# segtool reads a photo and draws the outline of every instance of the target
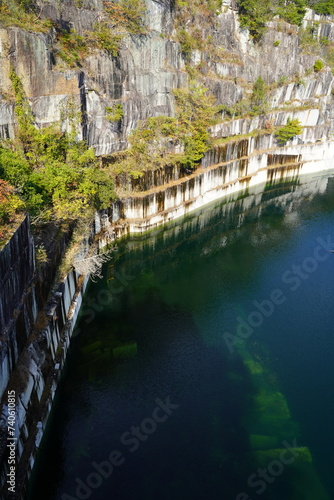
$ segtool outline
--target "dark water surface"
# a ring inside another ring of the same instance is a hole
[[[28,500],[101,499],[106,500],[245,500],[261,498],[268,500],[334,500],[334,400],[333,393],[334,327],[334,254],[328,253],[328,246],[334,249],[334,177],[323,177],[265,190],[228,203],[212,205],[153,234],[120,241],[114,259],[104,267],[104,279],[89,285],[78,326],[81,331],[73,340],[66,367],[32,478]]]

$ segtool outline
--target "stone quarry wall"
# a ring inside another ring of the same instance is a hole
[[[304,131],[303,137],[292,140],[284,147],[278,147],[275,138],[272,134],[267,134],[237,139],[207,151],[199,168],[190,174],[174,167],[167,167],[150,173],[139,179],[137,187],[132,179],[128,180],[134,191],[132,195],[115,202],[106,213],[115,238],[121,235],[135,233],[142,233],[183,216],[209,203],[238,194],[247,195],[250,189],[259,184],[264,188],[276,183],[298,178],[302,175],[334,170],[334,141],[321,140],[326,134],[326,126],[318,126]]]
[[[16,418],[15,426],[16,450],[16,494],[13,498],[23,499],[27,480],[30,474],[46,424],[71,337],[87,282],[73,270],[59,283],[52,289],[57,270],[71,234],[71,227],[64,231],[54,228],[50,228],[57,236],[48,250],[49,255],[53,258],[36,271],[34,241],[31,235],[29,217],[27,216],[0,253],[0,323],[1,327],[0,346],[0,399],[1,403],[0,420],[0,500],[9,499],[6,481],[9,469],[7,441],[8,391],[14,391]],[[83,243],[81,251],[86,253],[92,236]],[[92,227],[92,235],[100,229],[100,225]]]
[[[27,333],[36,319],[36,307],[34,294],[30,292],[35,274],[35,267],[34,244],[30,231],[29,217],[26,216],[9,241],[0,252],[0,330],[1,334],[0,341],[0,399],[8,383],[10,375],[25,344],[27,337]]]
[[[107,236],[101,239],[101,245],[128,233],[139,233],[186,214],[195,209],[224,197],[237,197],[239,193],[245,195],[256,186],[271,184],[333,167],[334,143],[331,139],[334,129],[333,76],[328,67],[317,73],[311,71],[317,56],[302,50],[297,28],[275,21],[271,22],[261,44],[254,44],[247,30],[241,29],[237,13],[227,2],[217,17],[215,31],[211,33],[215,44],[225,50],[225,56],[215,60],[203,50],[192,50],[188,64],[202,72],[202,81],[214,93],[217,103],[231,106],[250,93],[253,84],[260,75],[272,88],[268,103],[271,110],[265,115],[251,118],[229,119],[222,113],[222,122],[211,128],[212,135],[227,141],[206,153],[199,168],[191,174],[174,165],[148,172],[138,179],[120,175],[115,183],[128,194],[96,218],[93,234],[98,233],[102,226],[107,228]],[[70,68],[55,59],[55,32],[36,33],[16,27],[0,28],[0,138],[14,138],[16,124],[13,97],[9,74],[11,64],[20,78],[39,126],[61,121],[63,129],[69,128],[71,111],[81,115],[76,125],[78,138],[85,138],[99,156],[125,149],[131,131],[146,117],[161,115],[173,116],[175,112],[173,89],[189,85],[189,77],[180,44],[175,39],[173,0],[147,0],[147,21],[149,28],[146,36],[129,36],[124,40],[118,58],[102,50],[95,50],[82,61],[80,68]],[[63,235],[51,252],[53,263],[36,274],[33,241],[29,231],[29,219],[26,218],[0,254],[0,359],[2,404],[0,426],[1,438],[6,435],[6,389],[16,390],[17,422],[18,489],[23,492],[34,462],[47,420],[87,281],[81,279],[74,270],[49,294],[61,258],[65,251],[69,236]],[[63,22],[64,27],[72,27],[83,36],[91,29],[102,11],[102,1],[96,0],[64,0],[41,1],[41,15]],[[288,117],[297,118],[303,125],[303,133],[281,148],[271,132],[251,136],[255,131],[285,124]],[[321,18],[308,10],[304,25],[318,19],[318,36],[334,40],[334,24],[330,18]],[[106,108],[120,102],[123,108],[123,118],[117,123],[108,121]],[[5,482],[7,469],[6,450],[3,443],[0,448],[1,485]]]
[[[147,0],[147,35],[132,35],[124,39],[118,56],[114,57],[106,51],[95,49],[81,61],[81,68],[69,68],[61,62],[55,50],[55,32],[35,33],[14,27],[0,29],[0,137],[13,137],[15,133],[15,119],[9,71],[11,64],[21,79],[37,122],[40,126],[61,121],[64,128],[69,127],[69,110],[73,110],[81,115],[77,128],[78,136],[86,139],[99,155],[106,155],[127,147],[129,133],[138,125],[138,121],[150,116],[165,115],[171,116],[175,113],[173,89],[189,85],[189,76],[180,44],[176,40],[175,13],[172,0],[157,1]],[[215,46],[222,49],[221,58],[213,58],[204,50],[192,50],[188,64],[201,73],[201,80],[216,96],[217,104],[232,105],[249,94],[257,77],[261,76],[272,88],[269,105],[273,108],[292,104],[296,106],[317,106],[324,121],[330,117],[332,100],[331,91],[333,76],[331,71],[325,69],[318,73],[313,73],[313,65],[318,56],[302,49],[297,28],[278,21],[268,23],[268,30],[260,44],[254,44],[247,30],[241,29],[237,13],[225,3],[215,21],[215,28],[211,33]],[[84,37],[102,15],[103,7],[101,1],[82,1],[79,8],[77,0],[56,1],[41,2],[41,14],[59,22],[65,27],[72,27]],[[319,38],[325,36],[330,40],[334,39],[334,24],[329,17],[320,18],[309,11],[305,21],[306,25],[312,19],[321,21],[317,26]],[[108,122],[106,108],[120,102],[123,108],[123,118],[118,122]]]
[[[6,419],[8,412],[6,401],[7,390],[14,390],[16,395],[17,425],[16,429],[18,466],[17,487],[22,497],[35,460],[51,408],[56,389],[87,283],[73,269],[66,277],[48,296],[54,272],[66,247],[66,238],[58,238],[58,249],[52,254],[56,257],[51,270],[42,272],[45,279],[42,285],[36,278],[33,241],[29,229],[29,220],[27,216],[0,254],[1,284],[0,295],[2,332],[1,347],[1,377],[3,394],[0,424],[1,442],[0,452],[1,484],[5,485],[8,468],[6,445]],[[319,171],[319,159],[322,158],[321,170],[333,169],[334,142],[315,140],[324,134],[320,127],[310,127],[312,142],[306,143],[307,136],[293,139],[285,148],[277,148],[275,138],[270,134],[238,139],[231,141],[207,152],[200,167],[189,176],[175,166],[148,173],[137,181],[137,186],[130,180],[134,195],[116,203],[110,209],[96,216],[92,235],[99,233],[101,229],[107,229],[107,234],[100,239],[101,245],[127,234],[140,233],[177,218],[218,199],[234,199],[241,195],[247,197],[252,191],[256,197],[266,187],[292,179],[298,179],[300,175]],[[89,244],[88,239],[84,246],[87,251]],[[130,179],[123,179],[126,186]]]

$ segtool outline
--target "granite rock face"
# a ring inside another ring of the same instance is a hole
[[[124,38],[117,58],[104,50],[93,49],[80,63],[80,67],[69,68],[60,58],[56,48],[56,33],[52,29],[47,33],[35,33],[18,28],[0,28],[0,137],[12,137],[15,133],[14,107],[9,73],[11,64],[21,79],[26,93],[30,100],[37,124],[41,126],[55,122],[61,122],[64,129],[68,126],[70,109],[82,115],[77,124],[78,139],[84,137],[95,149],[97,155],[104,155],[123,149],[127,146],[129,133],[137,126],[139,121],[149,116],[166,115],[172,116],[175,112],[174,105],[173,89],[188,86],[189,77],[181,47],[176,36],[174,3],[170,0],[147,0],[146,24],[148,28],[146,35],[132,35]],[[193,50],[189,56],[188,64],[201,74],[202,81],[216,96],[217,103],[230,106],[250,94],[253,83],[260,76],[270,85],[282,81],[272,93],[270,105],[275,107],[291,101],[308,105],[311,98],[322,105],[324,101],[323,97],[331,98],[332,76],[328,70],[315,74],[312,69],[317,56],[302,50],[297,28],[282,22],[272,21],[263,39],[259,44],[255,44],[246,29],[241,29],[237,12],[226,2],[216,17],[211,32],[203,26],[203,35],[211,38],[220,55],[215,57],[206,50]],[[84,38],[93,30],[97,21],[104,19],[103,4],[100,0],[64,1],[49,0],[40,3],[41,17],[47,17],[55,21],[65,29],[73,28]],[[318,24],[318,37],[327,36],[330,40],[334,38],[334,23],[327,19]],[[123,118],[117,122],[107,120],[106,108],[121,102],[123,109]],[[318,20],[315,14],[309,11],[304,22],[305,26],[311,21]],[[299,79],[303,77],[303,85],[296,83]]]
[[[149,2],[147,10],[148,34],[139,36],[129,36],[124,39],[118,58],[102,50],[91,50],[80,69],[67,68],[55,54],[55,33],[35,33],[17,28],[0,29],[0,126],[1,137],[14,137],[14,113],[11,84],[9,76],[11,64],[22,81],[25,92],[29,98],[38,126],[61,121],[66,128],[66,111],[74,106],[82,115],[81,122],[78,126],[78,139],[83,137],[95,148],[97,155],[106,154],[126,147],[129,132],[137,126],[139,120],[160,114],[172,115],[174,111],[173,89],[187,84],[187,76],[179,44],[164,35],[172,30],[173,16],[171,5],[167,2]],[[102,2],[83,2],[79,9],[76,2],[71,0],[63,2],[50,2],[43,4],[41,12],[45,16],[64,24],[64,28],[73,28],[84,38],[103,14]],[[122,102],[124,118],[119,122],[111,122],[106,119],[106,107],[111,106],[116,102]]]
[[[14,367],[36,317],[36,306],[33,294],[27,293],[33,281],[35,274],[35,255],[33,238],[30,233],[30,224],[28,215],[19,226],[12,237],[0,252],[0,334],[0,399],[7,385],[10,374]]]
[[[15,27],[0,28],[0,138],[14,138],[16,130],[15,106],[10,76],[11,66],[20,78],[39,127],[60,122],[64,131],[70,127],[75,116],[77,138],[85,138],[99,156],[127,148],[129,135],[142,119],[152,116],[175,115],[174,89],[188,86],[191,74],[195,73],[214,95],[217,103],[231,107],[251,94],[254,82],[260,75],[271,89],[268,99],[268,111],[265,115],[232,119],[222,112],[222,121],[211,128],[211,136],[230,140],[207,152],[197,170],[190,173],[176,165],[145,172],[138,180],[121,174],[116,180],[116,186],[128,194],[103,213],[97,214],[92,235],[104,230],[101,245],[128,233],[140,233],[181,216],[210,202],[251,190],[263,185],[298,177],[302,173],[316,173],[321,160],[325,171],[333,167],[334,143],[331,139],[334,129],[333,76],[329,67],[314,73],[313,66],[318,56],[302,49],[297,28],[275,20],[270,23],[262,41],[255,45],[247,30],[241,28],[233,2],[225,2],[210,26],[196,19],[203,40],[210,39],[215,53],[211,53],[207,45],[186,54],[177,39],[177,25],[173,0],[147,0],[146,34],[124,37],[117,58],[105,50],[91,49],[79,64],[70,67],[60,58],[55,28],[46,33],[37,33]],[[58,265],[67,245],[69,235],[58,238],[57,248],[52,251],[53,266],[47,266],[36,282],[33,244],[27,218],[0,254],[0,370],[1,374],[0,395],[10,385],[18,389],[18,454],[23,457],[19,477],[21,491],[30,474],[51,406],[87,281],[83,282],[74,269],[69,273],[53,294],[48,298]],[[104,20],[103,2],[99,0],[39,0],[40,16],[51,19],[65,30],[73,29],[86,38],[98,20]],[[304,131],[281,148],[271,129],[285,124],[288,117],[299,119]],[[334,24],[330,18],[323,19],[308,10],[303,26],[318,20],[316,36],[334,40]],[[123,116],[117,121],[109,121],[107,109],[116,104],[122,104]],[[0,483],[6,480],[6,449],[0,447]],[[5,429],[6,404],[2,406],[0,432]],[[263,131],[255,136],[237,137],[259,130]],[[35,326],[39,312],[43,314]],[[87,239],[85,250],[91,244]]]

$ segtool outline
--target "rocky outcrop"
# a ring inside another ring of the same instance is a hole
[[[29,332],[36,319],[36,307],[34,295],[30,295],[29,290],[35,275],[35,264],[34,245],[30,230],[29,218],[27,215],[10,240],[0,252],[0,330],[1,334],[0,343],[0,399],[8,383],[10,375],[25,344]]]
[[[320,127],[304,130],[302,139],[296,139],[283,148],[278,148],[274,137],[270,133],[233,141],[208,151],[203,158],[201,167],[188,176],[179,169],[169,167],[153,173],[157,175],[146,175],[138,181],[138,191],[114,204],[108,212],[109,221],[114,223],[113,230],[115,238],[123,234],[142,233],[183,216],[212,202],[238,194],[242,196],[247,195],[250,189],[258,185],[265,189],[276,183],[287,182],[302,175],[333,169],[334,142],[322,142],[328,131]],[[136,187],[132,181],[132,190]]]
[[[78,137],[84,137],[100,156],[126,148],[128,135],[141,119],[162,114],[172,116],[174,112],[173,89],[187,86],[189,79],[180,44],[176,41],[173,2],[148,0],[146,21],[148,26],[147,35],[129,35],[123,40],[118,58],[103,50],[92,49],[77,68],[67,68],[57,53],[54,29],[47,33],[35,33],[18,28],[0,28],[0,90],[2,94],[0,101],[0,133],[2,137],[12,137],[14,133],[14,117],[9,76],[9,68],[11,63],[21,79],[39,125],[62,121],[64,127],[68,126],[70,114],[74,112],[82,115],[77,124]],[[237,12],[227,4],[223,4],[221,13],[216,17],[210,36],[217,52],[213,55],[207,50],[192,50],[188,63],[198,74],[203,83],[212,90],[219,104],[231,106],[249,94],[256,78],[262,76],[267,84],[278,86],[272,89],[269,105],[275,108],[288,103],[310,106],[316,102],[326,120],[326,111],[323,104],[331,100],[332,76],[330,71],[313,72],[313,65],[317,56],[302,49],[298,35],[298,29],[283,22],[272,21],[261,43],[255,44],[249,36],[248,31],[240,28]],[[104,17],[102,1],[82,1],[68,0],[61,2],[51,0],[40,4],[42,17],[48,17],[67,29],[72,27],[84,37],[92,30],[96,22]],[[122,103],[124,117],[118,122],[108,122],[106,108],[116,102]],[[333,23],[327,19],[319,24],[319,37],[326,35],[330,39],[334,38]],[[308,12],[305,22],[310,22],[312,15]]]

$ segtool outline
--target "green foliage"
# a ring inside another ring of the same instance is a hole
[[[199,44],[197,40],[186,30],[182,28],[183,29],[178,29],[177,33],[177,37],[179,42],[181,46],[182,53],[187,61],[189,61],[190,57],[192,51],[199,48]]]
[[[34,138],[26,152],[15,150],[18,145],[7,144],[0,148],[0,176],[6,180],[12,179],[13,183],[25,204],[26,208],[34,215],[46,210],[48,216],[66,220],[84,217],[89,214],[95,209],[107,208],[113,196],[113,185],[106,172],[97,166],[93,150],[87,148],[83,142],[76,142],[73,137],[62,133],[55,128],[49,127],[41,130],[37,130]]]
[[[324,36],[320,38],[320,44],[325,47],[329,46],[330,44],[330,43],[329,39],[325,36]]]
[[[114,29],[122,29],[132,34],[147,34],[147,29],[145,22],[146,5],[144,0],[120,0],[117,2],[103,1],[104,8]]]
[[[92,32],[87,33],[87,40],[90,46],[96,47],[108,51],[112,56],[117,57],[119,52],[120,46],[123,39],[127,34],[143,35],[147,34],[147,28],[145,24],[145,19],[146,9],[145,0],[120,0],[117,2],[103,1],[103,3],[107,19],[96,23]]]
[[[61,48],[57,52],[59,57],[70,67],[81,66],[82,59],[88,55],[88,47],[84,37],[78,35],[73,29],[69,31],[60,30],[57,35],[57,40]]]
[[[0,225],[2,226],[10,223],[14,220],[16,215],[19,211],[23,209],[23,203],[17,194],[15,193],[15,189],[6,181],[0,178]],[[0,232],[1,234],[1,227]]]
[[[318,72],[322,70],[324,65],[322,60],[319,59],[315,61],[313,68],[315,72]]]
[[[300,26],[305,15],[306,11],[306,0],[280,0],[276,12],[280,17],[289,23],[295,25]]]
[[[284,144],[295,136],[301,134],[303,129],[298,119],[292,119],[288,118],[287,120],[287,124],[284,126],[280,127],[277,131],[275,135],[280,145]]]
[[[254,84],[251,99],[251,109],[250,107],[251,114],[261,114],[265,112],[267,108],[267,87],[262,77],[258,77]]]
[[[43,243],[42,243],[35,245],[35,257],[37,266],[39,267],[48,262],[49,258],[48,260],[47,253],[45,247]]]
[[[18,3],[23,10],[27,12],[32,11],[33,11],[35,6],[34,7],[34,2],[33,2],[30,0],[18,0]]]
[[[146,5],[144,0],[120,0],[119,4],[124,10],[127,21],[126,26],[128,31],[133,34],[146,34],[147,30],[145,23]]]
[[[116,57],[118,54],[121,42],[125,34],[117,33],[113,33],[111,28],[107,26],[100,23],[97,23],[94,27],[93,32],[89,36],[89,41],[92,45],[104,50],[108,51],[112,56]]]
[[[334,0],[321,0],[315,3],[311,3],[311,7],[316,13],[326,15],[333,15],[334,13]]]
[[[279,86],[286,84],[287,80],[287,77],[283,76],[281,76],[278,81],[277,84]]]
[[[280,41],[278,40],[276,40],[273,45],[274,47],[278,47],[280,45]]]
[[[198,13],[206,15],[213,15],[219,13],[222,5],[222,0],[207,0],[203,2],[202,0],[176,0],[175,5],[177,10],[182,10],[193,16]]]
[[[17,188],[20,192],[24,186],[27,186],[32,170],[24,155],[21,151],[13,151],[8,147],[0,146],[0,178],[5,179],[13,186]]]
[[[185,168],[194,168],[210,145],[210,135],[207,127],[216,123],[216,115],[219,109],[214,104],[214,98],[207,93],[207,89],[198,84],[193,83],[187,88],[174,90],[176,105],[176,117],[161,116],[145,119],[131,135],[129,139],[131,147],[127,150],[114,154],[115,165],[114,169],[115,173],[128,172],[135,177],[141,176],[143,171],[149,168],[156,168],[165,164],[179,163]],[[173,153],[175,147],[182,151],[177,154]]]
[[[266,30],[266,23],[277,15],[291,24],[294,24],[300,26],[303,18],[306,12],[307,3],[306,0],[239,0],[239,10],[241,26],[249,29],[251,34],[255,40],[258,40],[262,37]]]
[[[267,0],[239,0],[239,8],[240,22],[241,26],[249,29],[250,33],[256,41],[264,34],[266,28],[265,23],[271,19],[274,15],[273,3]]]
[[[31,140],[35,133],[35,128],[33,124],[33,116],[28,102],[25,96],[22,84],[19,78],[12,67],[11,67],[9,75],[13,89],[15,97],[15,111],[17,118],[19,126],[17,133],[18,138],[22,144],[24,150],[26,150]]]
[[[176,35],[175,40],[179,42],[181,46],[183,56],[188,64],[190,60],[191,51],[198,49],[206,53],[206,56],[213,60],[217,61],[222,59],[220,52],[222,47],[217,42],[218,27],[217,16],[221,12],[222,0],[185,0],[187,1],[175,0],[175,21],[174,26]],[[231,52],[225,51],[229,56]],[[203,65],[202,69],[207,68]]]
[[[262,77],[258,77],[253,86],[253,90],[250,98],[245,98],[241,100],[232,106],[222,106],[221,108],[227,116],[235,118],[235,117],[248,116],[253,116],[262,114],[266,112],[268,108],[268,87],[265,83]],[[285,77],[282,81],[278,82],[279,85],[284,83],[286,81]]]
[[[55,54],[70,67],[81,66],[84,58],[88,55],[90,48],[94,47],[108,51],[114,56],[118,55],[121,42],[127,34],[143,35],[147,33],[145,22],[146,9],[145,0],[133,0],[103,1],[105,14],[103,19],[95,24],[93,31],[86,32],[84,37],[80,35],[73,29],[64,31],[59,23],[52,20],[41,20],[40,9],[35,3],[28,0],[0,0],[0,25],[11,26],[17,26],[23,29],[39,32],[48,32],[52,29],[56,29],[57,37],[57,43]],[[76,1],[78,8],[82,4],[81,0]]]
[[[117,122],[121,120],[123,116],[123,108],[121,103],[113,103],[115,104],[111,107],[106,107],[106,110],[107,114],[105,118],[109,121],[113,122]]]
[[[305,28],[306,29],[300,28],[299,32],[300,44],[303,50],[311,55],[320,51],[321,47],[320,43],[315,33],[315,30],[313,26],[314,25],[310,25]]]
[[[115,161],[114,172],[117,174],[126,172],[135,178],[142,176],[142,172],[150,168],[157,168],[168,162],[168,154],[166,154],[166,137],[169,140],[177,140],[176,135],[176,122],[174,118],[162,116],[149,118],[141,122],[136,130],[133,131],[129,138],[130,148],[113,155]]]
[[[33,214],[44,214],[46,219],[65,220],[84,218],[88,216],[96,209],[107,208],[114,194],[112,181],[106,171],[98,167],[96,158],[93,150],[88,148],[84,142],[76,140],[74,130],[70,133],[63,133],[59,126],[50,126],[38,130],[34,125],[33,116],[24,94],[20,80],[12,69],[11,78],[16,100],[15,110],[18,120],[17,138],[13,141],[4,141],[0,147],[0,177],[4,180],[11,183],[24,203],[25,208]]]
[[[216,123],[216,115],[219,109],[214,106],[214,100],[213,96],[207,93],[207,89],[198,84],[192,83],[189,88],[175,90],[174,93],[176,101],[177,123],[177,137],[180,138],[184,146],[184,159],[180,160],[183,165],[189,168],[193,168],[203,155],[208,148],[210,140],[210,136],[208,127]]]
[[[305,86],[305,82],[301,77],[300,75],[296,75],[295,82],[297,86]]]

